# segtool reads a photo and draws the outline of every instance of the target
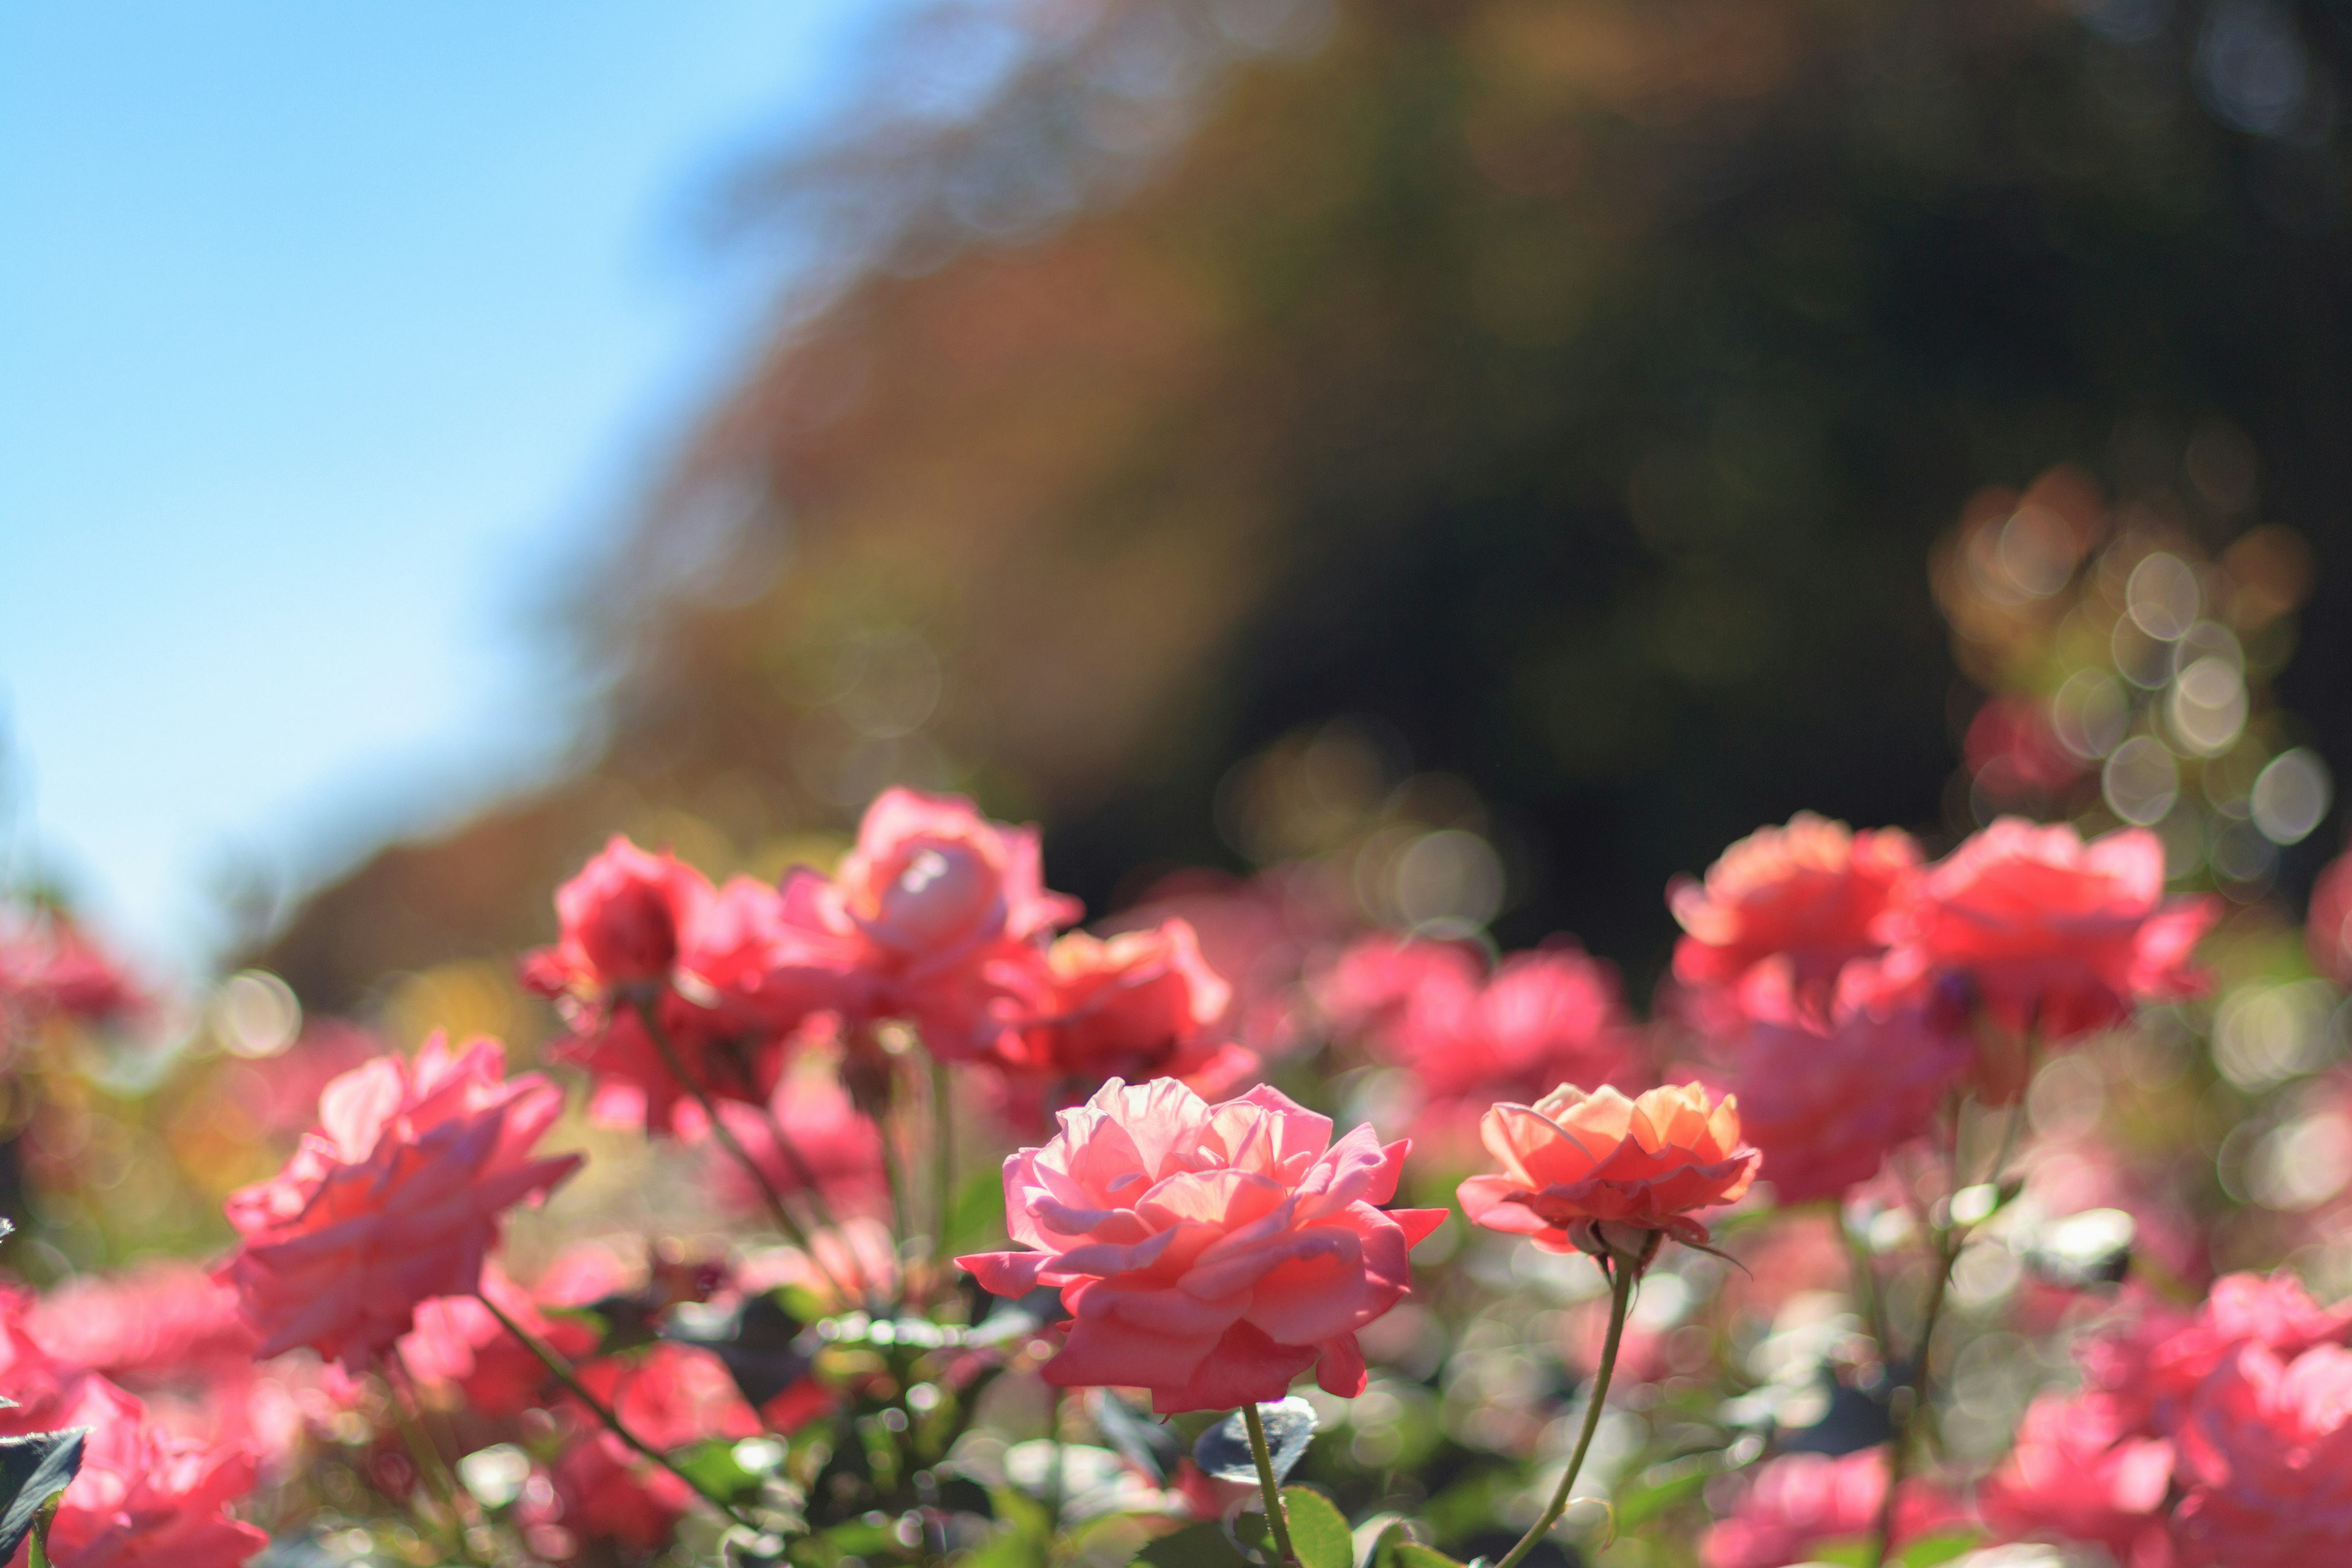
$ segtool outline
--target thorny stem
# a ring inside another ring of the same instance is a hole
[[[459,1506],[457,1482],[437,1447],[424,1426],[414,1378],[397,1347],[385,1369],[385,1383],[394,1416],[421,1475],[447,1516],[453,1548],[462,1563],[479,1564],[467,1539],[467,1521]]]
[[[1612,1285],[1610,1318],[1599,1365],[1594,1377],[1581,1429],[1560,1482],[1543,1513],[1517,1544],[1496,1564],[1496,1568],[1516,1568],[1549,1533],[1567,1510],[1573,1485],[1597,1430],[1618,1355],[1632,1297],[1642,1269],[1620,1258],[1612,1260]]]
[[[709,1090],[692,1075],[659,1020],[654,1003],[639,996],[633,1005],[665,1066],[701,1107],[713,1137],[752,1179],[779,1230],[805,1254],[844,1302],[855,1299],[822,1258],[804,1227],[793,1216],[773,1183],[728,1127]],[[780,1124],[776,1129],[781,1148],[786,1145]]]
[[[499,1323],[532,1353],[570,1394],[583,1404],[607,1429],[637,1453],[668,1471],[736,1523],[753,1529],[752,1522],[729,1502],[627,1428],[611,1407],[591,1393],[561,1354],[518,1322],[485,1293],[477,1295]]]
[[[1297,1563],[1266,1435],[1256,1404],[1248,1402],[1242,1408],[1262,1489],[1268,1523],[1278,1563],[1294,1568]]]

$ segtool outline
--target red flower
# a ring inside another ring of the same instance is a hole
[[[1381,934],[1359,942],[1342,958],[1323,987],[1325,1009],[1338,1019],[1365,1026],[1373,1056],[1408,1071],[1423,1100],[1415,1134],[1440,1138],[1464,1132],[1496,1102],[1533,1100],[1559,1082],[1626,1082],[1636,1077],[1635,1034],[1625,1014],[1614,970],[1565,941],[1505,959],[1490,976],[1471,951],[1457,944],[1405,942]]]
[[[2089,1387],[2111,1395],[2132,1429],[2154,1435],[2172,1431],[2188,1402],[2207,1376],[2245,1345],[2259,1345],[2290,1360],[2312,1347],[2352,1341],[2352,1305],[2323,1310],[2291,1274],[2264,1277],[2242,1272],[2221,1278],[2194,1313],[2186,1313],[2144,1297],[2139,1312],[2125,1325],[2085,1341],[2077,1352]]]
[[[2188,1493],[2175,1515],[2184,1560],[2194,1568],[2313,1568],[2315,1564],[2352,1562],[2352,1351],[2326,1344],[2287,1359],[2261,1345],[2247,1345],[2216,1369],[2200,1388],[2177,1443]]]
[[[168,1434],[152,1426],[139,1400],[94,1373],[80,1380],[62,1419],[65,1425],[89,1428],[80,1469],[63,1494],[47,1537],[49,1555],[58,1568],[236,1568],[270,1543],[266,1532],[228,1517],[225,1510],[250,1491],[256,1479],[254,1461],[246,1453]]]
[[[1865,1540],[1874,1528],[1886,1487],[1885,1453],[1873,1447],[1835,1458],[1811,1454],[1790,1454],[1762,1466],[1741,1489],[1736,1504],[1701,1538],[1700,1557],[1706,1568],[1781,1568],[1808,1560],[1815,1547]],[[1897,1547],[1958,1521],[1962,1516],[1955,1502],[1941,1491],[1916,1479],[1906,1482],[1898,1498],[1894,1537]]]
[[[671,1130],[692,1096],[647,1030],[638,1009],[650,1005],[667,1044],[696,1085],[717,1099],[761,1101],[782,1071],[787,1038],[812,1016],[840,1005],[845,977],[785,920],[785,903],[778,889],[740,876],[714,890],[699,872],[667,856],[654,858],[618,837],[556,896],[564,932],[558,945],[529,955],[521,969],[526,986],[555,1000],[573,1031],[564,1054],[584,1065],[598,1081],[590,1114],[602,1124]]]
[[[1009,1235],[1026,1249],[958,1258],[993,1294],[1019,1297],[1042,1285],[1059,1287],[1072,1314],[1061,1351],[1042,1371],[1055,1385],[1148,1387],[1160,1414],[1279,1400],[1296,1376],[1313,1366],[1325,1390],[1347,1397],[1362,1392],[1367,1371],[1355,1335],[1409,1293],[1409,1248],[1444,1220],[1445,1210],[1381,1210],[1394,1194],[1406,1144],[1380,1145],[1367,1127],[1330,1143],[1331,1123],[1266,1087],[1213,1107],[1171,1079],[1131,1087],[1113,1079],[1084,1108],[1063,1111],[1055,1138],[1008,1159],[1004,1173]]]
[[[1895,991],[1939,973],[1966,974],[1993,1017],[2014,1034],[2036,1031],[2045,1039],[2065,1039],[2126,1021],[2138,1001],[2179,999],[2202,991],[2207,978],[2189,963],[2191,951],[2219,913],[2210,898],[2165,900],[2163,847],[2154,833],[2124,829],[2085,846],[2071,826],[2042,826],[2009,816],[1974,836],[1927,873],[1909,896],[1882,918],[1878,929],[1895,946],[1885,961],[1885,985]]]
[[[1059,938],[1035,965],[1025,1026],[1001,1039],[991,1058],[1033,1119],[1087,1100],[1111,1077],[1137,1083],[1161,1077],[1177,1079],[1205,1097],[1229,1091],[1255,1070],[1257,1058],[1213,1032],[1231,995],[1228,986],[1203,963],[1191,925],[1173,919],[1156,928],[1122,933],[1107,941],[1076,931]]]
[[[2025,1414],[2010,1457],[1979,1493],[1979,1511],[2001,1540],[2042,1539],[2103,1544],[2124,1568],[2161,1568],[2169,1562],[2170,1532],[2166,1509],[2174,1464],[2173,1444],[2162,1438],[2135,1435],[2125,1411],[2112,1399],[2095,1394],[2077,1396],[2050,1395],[2035,1400]]]
[[[120,1383],[184,1377],[205,1370],[249,1365],[259,1341],[240,1313],[236,1291],[194,1263],[158,1259],[113,1277],[85,1276],[56,1287],[32,1304],[26,1328],[61,1364],[101,1373]],[[5,1373],[0,1373],[0,1391],[22,1399]]]
[[[1684,1241],[1705,1242],[1708,1232],[1692,1215],[1697,1210],[1736,1201],[1749,1187],[1760,1158],[1757,1151],[1742,1142],[1738,1105],[1729,1096],[1712,1105],[1703,1086],[1691,1084],[1654,1089],[1632,1100],[1607,1086],[1591,1094],[1565,1084],[1532,1105],[1497,1104],[1487,1112],[1480,1129],[1490,1153],[1505,1167],[1502,1173],[1470,1177],[1457,1193],[1467,1217],[1486,1228],[1530,1237],[1539,1247],[1558,1253],[1590,1249],[1591,1226],[1664,1232]]]
[[[1885,944],[1873,929],[1885,910],[1904,898],[1919,875],[1920,853],[1910,837],[1894,828],[1854,833],[1843,824],[1801,812],[1784,827],[1763,827],[1730,847],[1707,871],[1703,884],[1679,878],[1668,889],[1668,902],[1686,934],[1676,946],[1673,966],[1677,981],[1705,992],[1734,992],[1758,965],[1776,962],[1800,998],[1824,1002],[1846,963],[1879,952]]]
[[[2084,763],[2063,744],[2050,721],[2047,700],[2032,695],[2014,693],[1992,696],[1979,710],[1969,725],[1963,742],[1964,763],[1979,787],[1994,799],[2013,803],[2028,796],[2052,795],[2084,775]]]
[[[581,1155],[534,1158],[530,1151],[561,1110],[561,1093],[540,1074],[506,1079],[500,1046],[484,1038],[454,1052],[436,1035],[411,1063],[387,1056],[334,1080],[321,1095],[319,1130],[310,1132],[281,1175],[232,1194],[226,1209],[244,1245],[219,1274],[237,1289],[246,1318],[261,1335],[263,1357],[307,1344],[353,1370],[361,1369],[410,1329],[420,1300],[474,1292],[505,1208],[549,1191],[580,1164]]]
[[[407,1371],[427,1385],[453,1385],[462,1392],[467,1408],[491,1418],[509,1417],[542,1402],[550,1377],[540,1358],[499,1323],[481,1300],[469,1295],[436,1298],[419,1303],[414,1329],[399,1342],[399,1355]],[[527,1330],[575,1362],[595,1348],[597,1333],[575,1317],[544,1312],[543,1307],[585,1307],[623,1289],[626,1280],[620,1264],[601,1247],[585,1246],[566,1249],[532,1290],[516,1285],[494,1261],[484,1265],[480,1292]]]

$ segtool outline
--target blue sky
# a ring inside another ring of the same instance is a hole
[[[528,612],[605,539],[640,478],[741,339],[747,302],[692,239],[694,205],[740,156],[839,111],[876,7],[845,0],[617,5],[573,0],[351,0],[129,5],[0,0],[0,720],[10,741],[13,843],[35,843],[110,931],[152,962],[186,964],[216,938],[205,888],[238,861],[299,877],[330,867],[389,828],[478,800],[551,754],[563,730]]]

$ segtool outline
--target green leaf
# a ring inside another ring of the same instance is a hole
[[[42,1511],[68,1487],[79,1468],[87,1429],[72,1428],[0,1440],[0,1563],[11,1559]]]
[[[1465,1568],[1464,1564],[1433,1547],[1405,1539],[1388,1547],[1394,1568]]]
[[[745,1469],[734,1456],[735,1441],[724,1438],[707,1439],[672,1456],[673,1462],[698,1485],[730,1501],[759,1489],[760,1478]]]
[[[946,1252],[950,1257],[1002,1247],[1009,1244],[1005,1229],[1004,1187],[1002,1173],[991,1170],[973,1176],[956,1195],[951,1212]]]
[[[1288,1487],[1281,1494],[1295,1552],[1302,1568],[1354,1568],[1354,1553],[1351,1533],[1346,1519],[1334,1503],[1321,1492],[1304,1487]]]
[[[1714,1470],[1712,1467],[1690,1468],[1648,1485],[1630,1489],[1617,1507],[1616,1522],[1620,1533],[1632,1531],[1701,1491]]]
[[[1214,1521],[1189,1524],[1148,1542],[1131,1561],[1150,1568],[1244,1568],[1244,1559],[1236,1552],[1223,1530]]]
[[[1841,1568],[1869,1568],[1871,1547],[1867,1541],[1858,1537],[1815,1544],[1807,1549],[1811,1560]]]
[[[1979,1546],[1981,1537],[1974,1531],[1959,1530],[1925,1537],[1909,1544],[1901,1552],[1899,1560],[1904,1568],[1933,1568],[1966,1555]]]

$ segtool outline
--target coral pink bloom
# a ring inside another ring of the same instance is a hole
[[[876,798],[863,819],[856,845],[831,879],[803,867],[789,874],[782,887],[783,920],[803,945],[845,980],[836,1007],[854,1026],[889,1017],[913,1021],[935,1054],[968,1058],[992,1045],[1012,1023],[1016,1008],[1011,984],[995,982],[990,969],[1079,917],[1078,902],[1044,889],[1037,830],[991,822],[967,800],[893,787]]]
[[[2317,877],[2310,897],[2305,943],[2315,970],[2340,985],[2352,985],[2352,853],[2333,860]]]
[[[1712,1106],[1703,1086],[1689,1084],[1651,1089],[1633,1100],[1606,1086],[1591,1093],[1563,1084],[1534,1105],[1501,1104],[1491,1108],[1481,1123],[1481,1136],[1504,1172],[1463,1182],[1457,1194],[1469,1219],[1487,1228],[1531,1237],[1539,1247],[1557,1252],[1586,1250],[1574,1232],[1596,1224],[1664,1232],[1681,1240],[1704,1243],[1708,1234],[1693,1211],[1735,1201],[1746,1193],[1758,1169],[1759,1152],[1742,1142],[1737,1101],[1729,1095]]]
[[[245,1317],[261,1335],[263,1357],[307,1344],[356,1372],[412,1328],[415,1304],[430,1297],[472,1293],[507,1208],[546,1193],[579,1165],[581,1155],[534,1158],[531,1148],[562,1110],[561,1092],[540,1074],[506,1079],[502,1048],[486,1038],[453,1051],[438,1034],[427,1041],[413,1063],[387,1056],[332,1081],[321,1096],[319,1130],[310,1132],[281,1175],[232,1194],[225,1206],[244,1247],[219,1272],[238,1290]]]
[[[2352,1306],[2321,1309],[2293,1276],[2239,1273],[2221,1278],[2194,1313],[2185,1313],[2143,1295],[2138,1314],[2125,1325],[2092,1337],[2077,1348],[2088,1385],[2113,1396],[2137,1429],[2155,1434],[2170,1430],[2200,1384],[2242,1347],[2256,1344],[2289,1360],[2319,1344],[2343,1344],[2352,1338]]]
[[[1381,1210],[1394,1194],[1407,1144],[1381,1145],[1361,1126],[1332,1144],[1330,1122],[1264,1086],[1214,1107],[1171,1079],[1131,1087],[1113,1079],[1083,1108],[1060,1112],[1058,1135],[1006,1161],[1007,1230],[1025,1250],[959,1258],[992,1293],[1019,1297],[1041,1285],[1059,1287],[1072,1317],[1062,1349],[1043,1373],[1055,1385],[1148,1387],[1160,1414],[1276,1400],[1311,1365],[1325,1390],[1348,1397],[1361,1392],[1367,1373],[1355,1335],[1409,1293],[1409,1248],[1444,1220],[1446,1210]]]
[[[715,890],[698,872],[667,856],[656,858],[619,839],[557,895],[565,931],[562,942],[525,959],[525,985],[555,1000],[573,1033],[565,1053],[587,1068],[598,1082],[590,1113],[602,1124],[671,1128],[693,1097],[647,1031],[638,1008],[650,1004],[667,1042],[696,1085],[716,1097],[759,1102],[782,1071],[788,1037],[814,1014],[839,1006],[848,982],[827,952],[788,921],[782,894],[757,879],[738,876]]]
[[[2123,1568],[2164,1568],[2170,1561],[2170,1534],[2166,1508],[2173,1470],[2173,1447],[2166,1439],[2134,1436],[2126,1412],[2114,1400],[2095,1394],[2044,1395],[2028,1407],[2008,1459],[1979,1490],[1979,1510],[2000,1539],[2055,1541],[2103,1544]]]
[[[1756,966],[1776,960],[1801,997],[1823,996],[1846,962],[1878,952],[1884,945],[1872,929],[1884,911],[1906,894],[1919,874],[1920,853],[1910,837],[1894,828],[1854,833],[1842,823],[1801,812],[1784,827],[1764,827],[1729,847],[1708,870],[1702,884],[1680,878],[1667,889],[1670,909],[1686,933],[1674,953],[1674,974],[1683,984],[1713,992],[1735,990]]]
[[[1780,1568],[1811,1560],[1819,1548],[1861,1543],[1873,1533],[1886,1489],[1884,1452],[1874,1447],[1834,1458],[1812,1454],[1792,1454],[1764,1464],[1744,1488],[1735,1506],[1706,1532],[1699,1544],[1704,1568]],[[1960,1521],[1963,1515],[1953,1500],[1939,1490],[1916,1480],[1906,1483],[1897,1500],[1893,1542],[1898,1547]]]
[[[1928,1131],[1940,1104],[1975,1059],[1972,1046],[1933,1025],[1926,1009],[1906,1006],[1882,1019],[1861,1009],[1848,1009],[1830,1023],[1790,1003],[1759,1006],[1727,1052],[1726,1081],[1737,1091],[1742,1131],[1759,1151],[1779,1202],[1785,1205],[1835,1195],[1877,1173],[1892,1150]]]
[[[761,1424],[719,1359],[709,1351],[662,1341],[638,1352],[600,1360],[580,1370],[580,1382],[617,1415],[622,1424],[653,1447],[667,1452],[709,1437],[741,1438],[757,1435]]]
[[[2011,1032],[2037,1031],[2045,1039],[2066,1039],[2126,1020],[2137,1002],[2176,999],[2201,992],[2207,977],[2189,963],[2192,950],[2218,914],[2213,899],[2164,899],[2164,856],[2160,840],[2145,829],[2124,829],[2085,845],[2072,826],[2039,826],[2022,818],[2006,817],[1974,836],[1927,873],[1907,899],[1881,920],[1878,929],[1895,946],[1885,962],[1885,984],[1897,988],[1941,973],[1968,975],[1992,1016]]]
[[[989,1059],[1003,1069],[1013,1096],[1043,1113],[1083,1102],[1111,1077],[1135,1082],[1163,1077],[1177,1079],[1205,1097],[1233,1089],[1257,1068],[1255,1056],[1213,1032],[1230,998],[1230,989],[1202,961],[1192,929],[1181,919],[1104,940],[1079,931],[1062,936],[1034,966],[1035,996],[1027,1004],[1031,1022],[1003,1039]]]
[[[2183,1560],[2193,1568],[2315,1568],[2315,1564],[2352,1562],[2352,1351],[2327,1344],[2288,1360],[2259,1345],[2248,1345],[2217,1369],[2200,1388],[2177,1443],[2188,1494],[2175,1514]]]
[[[155,1260],[112,1277],[86,1276],[68,1282],[45,1294],[32,1306],[26,1327],[60,1363],[101,1373],[121,1384],[185,1378],[211,1370],[249,1364],[259,1340],[240,1314],[237,1292],[199,1266],[181,1260]],[[10,1389],[5,1373],[0,1373],[0,1392]]]
[[[887,1205],[887,1186],[881,1138],[873,1121],[857,1110],[835,1077],[795,1071],[781,1080],[765,1110],[737,1101],[719,1102],[719,1112],[735,1141],[778,1193],[796,1193],[814,1185],[835,1214],[873,1214]],[[761,1209],[766,1199],[734,1154],[708,1140],[709,1176],[717,1194],[733,1208],[746,1212]],[[697,1106],[680,1110],[679,1129],[691,1142],[705,1142],[709,1129]]]
[[[60,1568],[236,1568],[269,1544],[266,1532],[228,1517],[226,1510],[253,1489],[256,1465],[246,1453],[163,1433],[151,1423],[139,1401],[99,1375],[81,1379],[63,1422],[89,1429],[80,1469],[61,1498],[47,1540],[50,1558]]]
[[[1507,958],[1488,976],[1481,961],[1460,944],[1401,942],[1382,934],[1359,942],[1340,961],[1325,984],[1325,1006],[1338,1019],[1361,1019],[1374,1057],[1407,1070],[1423,1100],[1414,1131],[1423,1136],[1466,1135],[1488,1105],[1533,1100],[1560,1081],[1630,1083],[1637,1075],[1636,1037],[1626,1016],[1614,970],[1565,940]]]

